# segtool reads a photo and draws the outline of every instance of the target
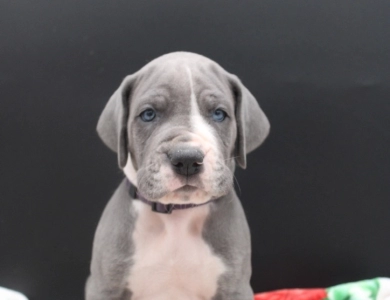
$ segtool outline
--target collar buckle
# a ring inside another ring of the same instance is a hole
[[[151,202],[151,210],[154,212],[156,212],[164,214],[171,214],[173,210],[174,205],[172,204],[167,204],[165,205],[157,202],[153,202],[152,204]]]

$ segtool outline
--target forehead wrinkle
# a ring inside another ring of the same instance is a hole
[[[234,107],[233,102],[228,100],[225,96],[216,96],[213,94],[209,94],[202,97],[202,102],[205,106],[207,108],[214,108],[212,109],[219,108],[223,108],[227,109],[231,114],[234,110]]]
[[[170,82],[164,82],[166,81],[164,77],[166,77],[167,73],[157,72],[155,67],[152,72],[142,76],[138,84],[135,89],[134,94],[134,96],[138,97],[142,97],[143,95],[148,93],[152,90],[160,90],[161,93],[163,90],[167,90],[168,93],[172,87],[169,83]]]
[[[175,65],[169,64],[167,69],[163,71],[161,67],[152,69],[154,74],[148,74],[148,76],[144,76],[144,81],[140,84],[144,86],[137,89],[135,97],[134,108],[135,113],[139,112],[145,105],[150,104],[156,109],[164,112],[164,119],[160,119],[163,123],[170,122],[171,126],[186,126],[189,122],[189,116],[191,112],[190,97],[190,89],[191,89],[186,71],[186,64]],[[161,97],[163,99],[157,99]]]
[[[214,74],[209,76],[210,80],[208,80],[208,82],[212,82],[213,85],[212,86],[213,89],[217,89],[220,92],[225,95],[228,94],[230,95],[231,93],[230,88],[227,82],[226,78],[218,76]]]
[[[142,95],[141,92],[138,96],[137,94],[139,100],[138,101],[142,103],[142,102],[151,101],[157,101],[162,102],[162,101],[166,102],[170,97],[170,93],[169,88],[167,88],[163,86],[158,86],[158,87],[146,90]]]
[[[196,86],[195,84],[196,89],[195,93],[196,93],[199,104],[203,103],[205,101],[212,102],[210,101],[221,102],[232,109],[233,103],[233,96],[230,90],[228,85],[218,77],[214,75],[196,74],[195,79]]]
[[[160,70],[154,69],[154,73],[148,76],[144,76],[142,81],[140,83],[135,89],[133,97],[141,100],[138,101],[143,101],[151,98],[160,96],[166,99],[173,99],[177,98],[178,94],[181,94],[185,86],[185,83],[183,83],[183,75],[179,76],[177,70],[164,72]]]

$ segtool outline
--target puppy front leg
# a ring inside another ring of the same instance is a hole
[[[87,281],[85,291],[85,300],[131,300],[131,294],[130,290],[124,287],[106,287],[97,280],[94,280],[91,275]]]
[[[247,285],[243,285],[245,286],[238,287],[233,291],[225,291],[220,293],[215,296],[212,300],[253,300],[254,296],[253,291],[251,287]]]

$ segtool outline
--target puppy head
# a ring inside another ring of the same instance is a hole
[[[152,61],[135,74],[126,77],[111,98],[100,116],[97,129],[99,135],[106,145],[117,153],[119,165],[131,182],[137,186],[141,194],[151,200],[163,203],[194,203],[199,204],[224,195],[232,188],[235,162],[242,168],[246,168],[246,154],[258,147],[264,140],[268,134],[270,126],[268,120],[255,99],[237,77],[227,72],[214,62],[200,55],[182,52],[178,52],[162,56]]]

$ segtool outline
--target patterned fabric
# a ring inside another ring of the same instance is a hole
[[[361,281],[357,282],[342,284],[325,289],[326,288],[314,289],[287,289],[270,292],[267,292],[255,295],[254,300],[390,300],[390,278],[376,278],[374,279]]]
[[[305,300],[320,300],[325,299],[327,295],[325,289],[286,289],[272,292],[268,292],[255,295],[255,300],[298,300],[296,299]]]

